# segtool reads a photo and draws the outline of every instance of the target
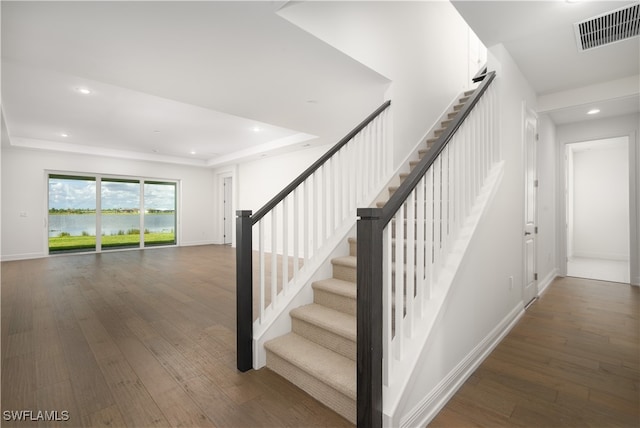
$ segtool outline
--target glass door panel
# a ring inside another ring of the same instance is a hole
[[[136,180],[130,180],[103,178],[101,182],[101,248],[108,249],[135,247],[140,247],[140,236],[141,231],[140,216],[140,182]]]
[[[95,251],[96,247],[96,180],[92,177],[75,177],[60,175],[50,175],[48,185],[48,247],[50,253],[89,251]]]
[[[173,245],[177,243],[176,230],[176,183],[156,182],[147,181],[144,185],[144,223],[145,227],[144,234],[144,246],[165,245]]]

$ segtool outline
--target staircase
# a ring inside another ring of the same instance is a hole
[[[292,324],[292,332],[265,343],[267,354],[267,367],[284,377],[350,421],[355,424],[356,419],[356,268],[355,239],[350,238],[350,256],[333,259],[333,277],[313,283],[314,303],[294,309],[290,313]]]
[[[267,367],[284,377],[353,423],[356,423],[356,267],[356,239],[349,238],[349,255],[332,259],[333,277],[312,283],[314,296],[312,304],[299,307],[291,311],[292,332],[265,343],[267,354]],[[426,140],[423,147],[418,152],[418,156],[421,160],[429,151],[437,139],[446,129],[470,97],[473,91],[468,91],[461,95],[456,104],[434,132],[433,137]],[[394,185],[388,188],[389,197],[397,190],[398,186]],[[400,183],[406,179],[409,173],[400,173],[399,178]],[[410,169],[414,168],[420,160],[410,161]],[[386,201],[378,201],[376,206],[383,207]]]

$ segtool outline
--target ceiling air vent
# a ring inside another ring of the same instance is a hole
[[[574,24],[578,47],[579,51],[583,51],[620,41],[640,35],[640,4],[636,3]]]

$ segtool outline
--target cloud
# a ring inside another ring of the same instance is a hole
[[[49,208],[64,209],[96,209],[96,181],[83,179],[49,178]],[[101,205],[102,209],[134,209],[140,207],[140,184],[136,182],[126,182],[102,180],[100,189]],[[144,209],[175,210],[176,204],[176,187],[174,183],[165,184],[145,183],[144,188]]]
[[[82,209],[96,209],[96,181],[68,179],[52,178],[49,181],[49,207],[61,209],[67,208]]]

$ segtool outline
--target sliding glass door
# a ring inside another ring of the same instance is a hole
[[[87,177],[56,175],[50,175],[48,185],[49,198],[48,221],[48,240],[50,252],[94,251],[96,247],[96,177]]]
[[[146,181],[144,184],[144,240],[145,246],[158,245],[165,245],[176,244],[176,183],[156,182]]]
[[[101,225],[102,249],[135,247],[140,247],[141,240],[140,195],[140,181],[105,178],[101,180]]]
[[[175,182],[149,181],[142,179],[102,177],[90,177],[50,174],[48,182],[49,190],[49,229],[48,240],[50,253],[89,251],[94,251],[164,245],[175,245],[177,241],[177,186]]]

